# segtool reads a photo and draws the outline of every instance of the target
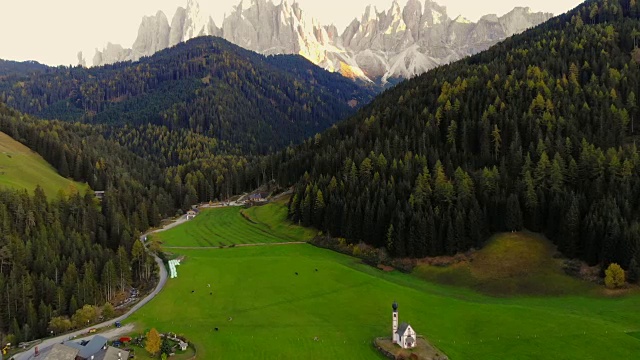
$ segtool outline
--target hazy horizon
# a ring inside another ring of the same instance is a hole
[[[164,12],[170,22],[178,6],[186,7],[187,0],[140,0],[133,2],[122,0],[113,0],[109,2],[91,3],[78,0],[66,0],[55,2],[36,0],[24,0],[4,5],[0,17],[0,32],[4,35],[0,39],[0,59],[20,61],[33,60],[49,65],[77,65],[76,53],[82,50],[85,58],[90,65],[96,48],[101,49],[109,42],[130,48],[136,38],[139,25],[143,16],[153,15],[159,10]],[[471,3],[460,0],[436,0],[435,2],[446,7],[449,17],[454,18],[461,15],[472,21],[477,21],[482,15],[491,14],[503,15],[518,6],[530,7],[532,11],[550,12],[556,15],[566,12],[582,2],[578,0],[519,0],[513,1],[507,0]],[[315,18],[323,25],[335,24],[341,32],[355,18],[361,17],[367,5],[373,5],[380,11],[385,11],[391,7],[393,0],[354,0],[350,1],[330,0],[319,1],[307,0],[297,0],[301,8],[309,16]],[[199,0],[201,11],[206,17],[211,16],[217,25],[221,26],[224,15],[230,13],[241,0]],[[404,6],[408,0],[399,0],[399,5]],[[281,0],[271,0],[279,4]]]

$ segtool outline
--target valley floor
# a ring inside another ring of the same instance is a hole
[[[391,335],[391,302],[398,301],[400,322],[406,321],[452,359],[577,359],[633,359],[640,351],[640,314],[637,310],[640,300],[638,295],[616,298],[583,296],[495,298],[462,288],[431,283],[414,276],[397,272],[384,272],[363,264],[357,259],[306,244],[295,244],[284,246],[240,247],[220,249],[175,249],[184,258],[178,269],[179,278],[169,280],[160,294],[130,319],[143,328],[156,327],[159,331],[183,334],[195,343],[200,359],[300,359],[361,359],[382,358],[372,347],[373,338]],[[261,225],[247,221],[233,226],[253,227]],[[186,224],[182,230],[188,233],[190,224]],[[263,224],[260,216],[253,221]],[[209,219],[215,223],[215,215]]]

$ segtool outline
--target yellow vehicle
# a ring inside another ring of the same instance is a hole
[[[9,350],[10,350],[11,344],[12,343],[7,343],[2,349],[2,354],[5,355],[6,355]]]
[[[89,333],[94,333],[98,330],[95,328],[93,328],[89,330]]]

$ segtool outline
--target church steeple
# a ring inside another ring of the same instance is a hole
[[[392,313],[392,342],[394,343],[398,343],[398,336],[397,332],[398,328],[398,305],[396,301],[394,301],[392,305],[393,312]]]

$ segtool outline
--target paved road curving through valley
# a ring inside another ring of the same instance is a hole
[[[101,328],[111,326],[117,321],[122,321],[128,318],[139,309],[153,299],[162,289],[166,283],[167,279],[167,270],[162,260],[156,255],[151,253],[157,263],[159,270],[159,280],[154,290],[144,298],[137,303],[126,313],[114,319],[111,319],[102,323],[56,337],[44,339],[41,343],[37,345],[41,353],[56,344],[70,339],[70,338],[85,334],[92,328]],[[140,241],[142,241],[147,235],[168,230],[182,224],[187,221],[186,216],[183,216],[162,228],[147,233],[141,236]],[[13,356],[13,360],[28,360],[35,359],[35,349],[31,349]],[[110,337],[120,335],[120,332],[116,330],[113,334],[106,333]]]
[[[159,268],[159,280],[154,290],[144,298],[137,303],[125,314],[113,319],[82,329],[56,337],[44,339],[41,343],[37,345],[41,354],[54,345],[78,336],[87,334],[90,329],[95,328],[101,328],[111,326],[117,321],[122,321],[126,319],[154,298],[162,289],[166,283],[167,279],[167,270],[162,260],[156,255],[151,253],[155,260]],[[187,221],[186,214],[176,220],[160,229],[154,230],[146,233],[140,237],[140,241],[144,241],[147,235],[168,230],[180,225]],[[35,359],[35,347],[26,351],[16,354],[11,358],[15,360],[28,360]],[[129,328],[112,329],[104,334],[108,337],[114,337],[129,331]],[[242,198],[235,202],[231,202],[228,206],[238,206],[242,205]],[[89,339],[93,337],[92,335],[82,339]],[[224,207],[220,205],[210,206],[213,207]]]

